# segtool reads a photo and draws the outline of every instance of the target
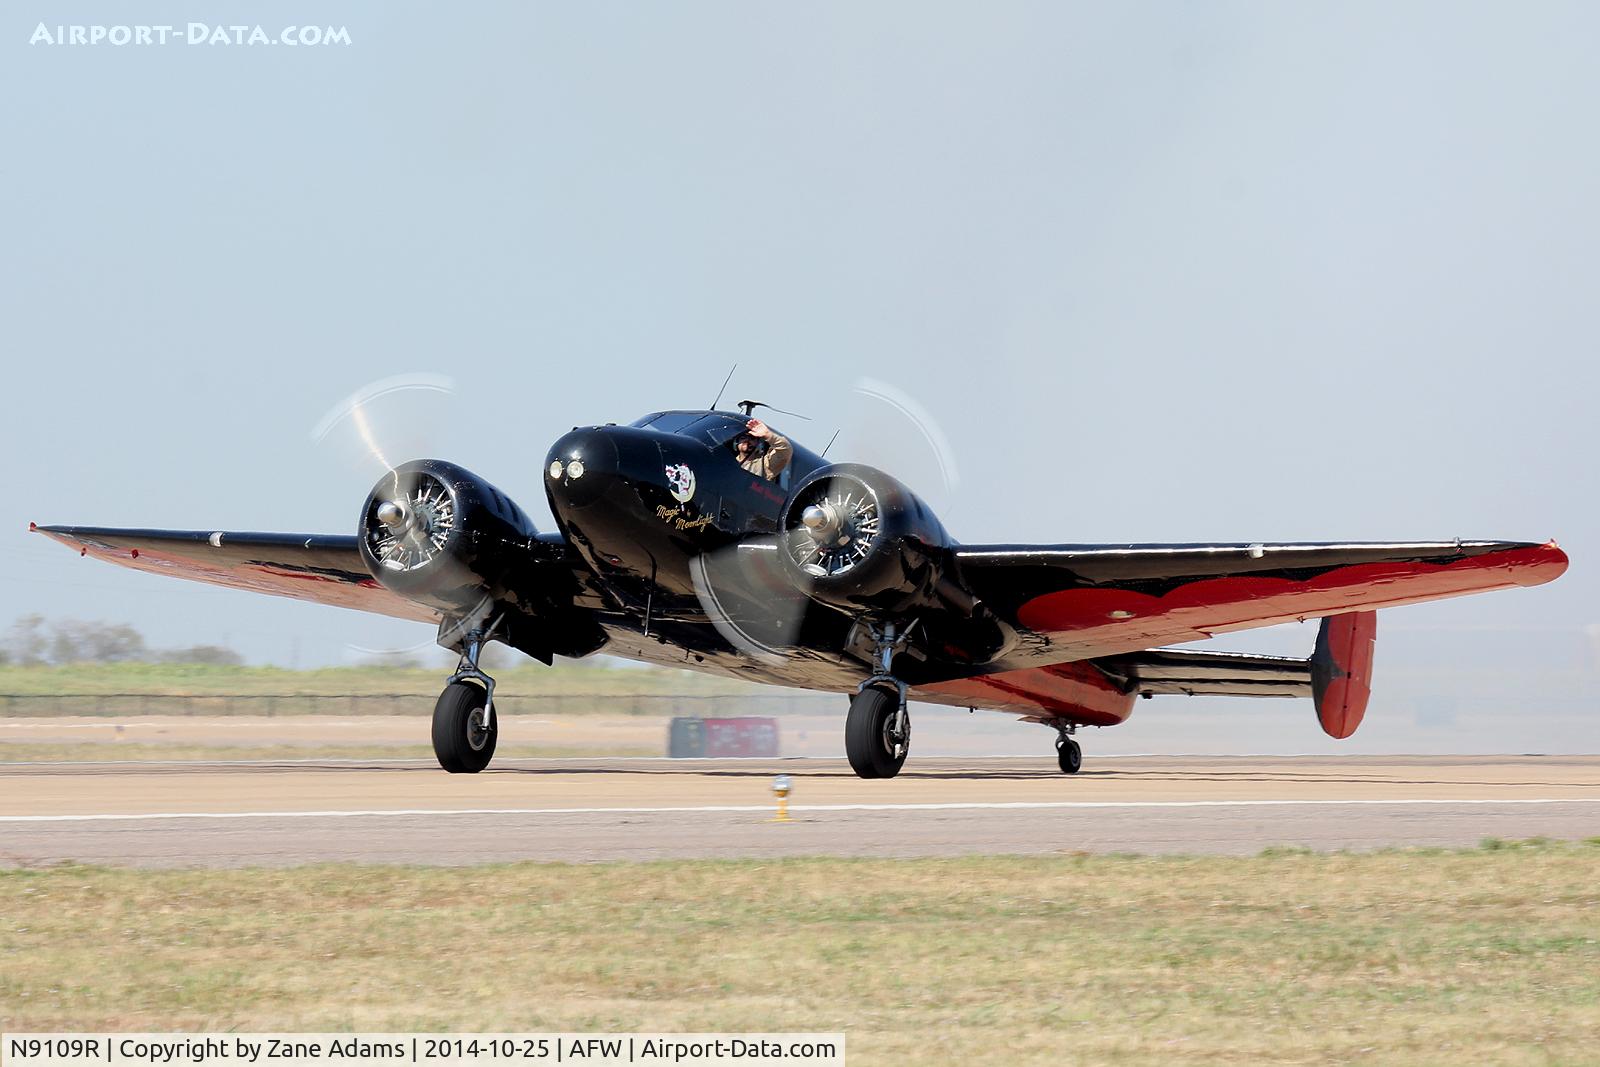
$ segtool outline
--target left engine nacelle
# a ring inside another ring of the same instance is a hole
[[[378,481],[363,507],[357,536],[363,561],[377,581],[394,592],[452,613],[469,612],[489,598],[502,597],[528,558],[536,531],[532,522],[507,495],[466,469],[445,461],[428,459],[406,462]]]
[[[815,600],[854,613],[891,617],[920,605],[936,605],[950,588],[943,576],[951,539],[931,509],[900,481],[875,468],[857,464],[834,464],[816,470],[792,490],[783,512],[779,559],[792,582]]]

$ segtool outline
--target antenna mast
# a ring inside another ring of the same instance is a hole
[[[734,373],[737,369],[738,364],[736,362],[728,373],[713,403],[707,410],[714,411],[722,396]]]

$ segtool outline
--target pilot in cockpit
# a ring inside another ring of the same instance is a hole
[[[735,437],[734,445],[738,462],[745,470],[771,481],[777,481],[790,462],[793,452],[790,442],[757,418],[749,418],[744,432]]]

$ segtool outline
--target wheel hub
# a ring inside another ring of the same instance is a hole
[[[467,739],[469,747],[474,751],[482,751],[488,740],[489,732],[486,726],[484,709],[478,708],[471,712],[467,721]]]
[[[884,749],[892,758],[898,758],[908,746],[909,720],[904,731],[896,730],[896,721],[898,717],[898,710],[892,710],[884,719],[881,736]]]

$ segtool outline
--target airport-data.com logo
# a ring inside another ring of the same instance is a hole
[[[243,47],[265,46],[310,47],[349,46],[353,42],[346,26],[293,25],[270,29],[257,25],[226,25],[192,22],[181,25],[144,25],[132,24],[98,25],[75,24],[53,25],[40,22],[32,32],[29,43],[34,46],[91,47],[141,47],[186,46]]]

